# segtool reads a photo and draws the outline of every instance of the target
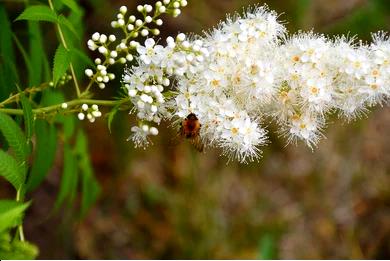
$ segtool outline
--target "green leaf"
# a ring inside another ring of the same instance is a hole
[[[29,73],[28,78],[29,79],[28,86],[36,86],[43,82],[42,75],[43,77],[43,64],[46,58],[42,38],[40,26],[38,22],[33,21],[29,21],[28,24],[29,46],[29,58],[31,65],[32,69]]]
[[[54,58],[53,73],[53,78],[54,86],[56,86],[60,78],[64,75],[68,68],[70,64],[70,53],[65,48],[62,44],[60,44],[56,51]]]
[[[11,117],[6,114],[0,112],[0,130],[8,142],[9,146],[12,148],[16,158],[19,164],[24,164],[29,154],[25,136],[20,128],[17,124]]]
[[[27,184],[27,190],[29,191],[33,190],[39,186],[46,177],[54,162],[56,154],[57,142],[57,134],[55,126],[52,124],[50,124],[43,120],[36,120],[36,146],[34,158],[34,162],[31,169]]]
[[[12,32],[10,23],[5,9],[3,5],[0,5],[0,26],[1,30],[0,43],[0,87],[0,99],[3,100],[8,97],[11,92],[15,90],[15,84],[18,80],[15,64],[15,58],[14,51],[12,43]]]
[[[64,157],[63,172],[60,186],[60,190],[54,208],[57,210],[64,202],[67,198],[69,203],[71,203],[75,197],[77,190],[78,175],[77,174],[77,159],[69,145],[67,142],[64,146]]]
[[[25,176],[20,173],[19,166],[16,160],[11,156],[5,152],[1,150],[0,151],[0,176],[2,176],[13,185],[16,190],[20,189],[21,187],[24,183],[24,177]]]
[[[32,135],[33,135],[34,127],[34,117],[32,107],[30,102],[22,92],[20,95],[20,100],[22,105],[23,111],[24,120],[27,143],[28,145],[31,141]]]
[[[19,225],[24,212],[30,204],[31,203],[22,203],[10,200],[0,200],[0,232],[4,231],[5,230],[16,226]]]
[[[67,6],[74,12],[79,14],[82,13],[82,10],[75,0],[61,0],[62,3]]]
[[[69,31],[71,31],[76,38],[77,40],[81,40],[80,39],[76,30],[73,25],[65,16],[61,15],[60,15],[58,19],[60,24],[65,26]]]
[[[93,174],[93,169],[89,157],[87,139],[84,132],[80,130],[77,135],[75,149],[77,154],[79,158],[79,165],[81,177],[82,186],[81,190],[82,194],[80,216],[84,217],[91,206],[96,200],[100,192],[100,188],[98,183]]]
[[[29,76],[34,74],[34,72],[35,68],[33,68],[30,60],[28,55],[23,46],[15,34],[13,34],[13,37],[16,44],[20,52],[21,53],[26,65],[28,73]],[[19,88],[18,89],[20,92]]]
[[[276,259],[277,257],[277,252],[275,242],[275,238],[272,234],[268,233],[266,233],[266,234],[262,236],[260,241],[259,244],[260,259],[264,259],[267,260],[272,259]]]
[[[38,256],[39,252],[38,247],[28,242],[24,241],[20,241],[16,240],[18,241],[14,241],[10,244],[9,245],[10,249],[7,251],[2,251],[0,248],[0,259],[13,260],[32,260],[36,258]]]
[[[47,6],[45,5],[33,5],[35,6],[30,6],[25,9],[15,20],[16,21],[20,20],[41,21],[46,21],[56,23],[58,22],[58,19],[56,13]]]

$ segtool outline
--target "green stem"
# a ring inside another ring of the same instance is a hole
[[[74,83],[77,95],[79,98],[81,93],[80,90],[76,76],[73,65],[74,64],[70,63],[70,69]],[[61,42],[66,50],[69,50],[66,42],[61,28],[59,24],[57,24],[57,28],[60,38]],[[49,5],[52,10],[55,11],[54,7],[52,3],[52,0],[48,0]]]
[[[38,92],[40,92],[49,87],[51,86],[47,83],[44,83],[40,85],[40,86],[28,88],[25,89],[21,92],[13,95],[8,98],[0,103],[0,108],[3,107],[8,104],[18,101],[19,98],[22,93],[27,94],[32,94]]]
[[[83,99],[77,99],[66,102],[69,108],[69,109],[62,109],[62,103],[40,108],[34,109],[33,108],[33,113],[37,115],[42,115],[57,111],[63,111],[65,112],[71,108],[72,107],[77,106],[83,104],[87,104],[91,105],[93,104],[112,107],[123,104],[130,101],[127,97],[126,99],[116,100],[105,100]],[[16,109],[0,108],[0,112],[13,115],[23,115],[23,110],[21,109]]]
[[[20,241],[25,241],[24,233],[23,231],[23,227],[21,223],[19,226],[18,224],[17,231],[19,235]],[[21,202],[21,189],[18,189],[17,192],[16,196],[16,200],[17,202]]]

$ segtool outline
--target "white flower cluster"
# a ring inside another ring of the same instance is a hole
[[[154,40],[150,38],[146,40],[144,46],[137,46],[138,64],[125,72],[123,81],[135,106],[141,127],[133,128],[133,139],[138,146],[146,145],[149,126],[160,123],[161,119],[172,119],[182,120],[191,113],[195,113],[201,124],[200,136],[205,145],[223,148],[224,153],[241,161],[254,160],[261,154],[259,146],[266,144],[266,130],[260,125],[266,120],[274,120],[280,125],[281,133],[287,136],[289,141],[303,140],[311,147],[318,142],[328,113],[336,111],[350,121],[369,107],[382,102],[390,97],[390,39],[383,33],[375,35],[372,45],[355,44],[353,40],[342,37],[333,40],[323,35],[301,32],[292,36],[287,36],[285,27],[277,21],[277,15],[264,6],[251,10],[243,16],[229,19],[204,37],[195,37],[187,41],[182,33],[175,38],[167,37],[167,46],[156,45]]]
[[[93,51],[98,51],[104,58],[95,58],[96,70],[89,68],[85,70],[85,74],[103,90],[107,83],[115,78],[115,74],[107,72],[108,67],[117,63],[124,64],[130,62],[134,59],[133,55],[140,44],[135,39],[140,36],[146,37],[150,34],[155,35],[160,35],[160,30],[155,26],[161,26],[164,22],[158,18],[161,14],[167,13],[175,17],[181,13],[180,8],[187,5],[187,0],[166,0],[162,1],[157,1],[154,6],[146,4],[137,6],[137,10],[143,18],[138,18],[134,15],[127,15],[127,6],[121,6],[117,15],[117,19],[111,22],[111,27],[121,29],[124,35],[119,40],[114,34],[108,35],[95,32],[87,42],[88,48]]]

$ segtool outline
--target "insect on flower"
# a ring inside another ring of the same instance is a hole
[[[199,152],[203,152],[204,146],[199,135],[201,126],[200,122],[196,115],[194,113],[190,113],[181,123],[180,134],[183,137],[190,140],[190,142]]]

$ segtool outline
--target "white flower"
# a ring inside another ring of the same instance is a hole
[[[152,61],[154,64],[158,64],[161,60],[162,58],[160,55],[163,49],[164,48],[160,45],[155,45],[155,41],[151,38],[149,38],[145,40],[145,46],[141,46],[141,45],[137,47],[137,51],[140,55],[140,59],[146,64],[150,64]]]

